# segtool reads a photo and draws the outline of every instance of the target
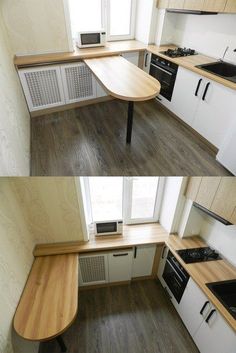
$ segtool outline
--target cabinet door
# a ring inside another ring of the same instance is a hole
[[[236,349],[236,335],[234,331],[228,325],[219,313],[212,307],[211,311],[214,310],[213,314],[210,318],[208,324],[205,319],[199,329],[193,337],[193,338],[201,353],[235,353]]]
[[[185,325],[192,337],[193,337],[196,332],[201,325],[204,319],[206,318],[210,311],[211,307],[210,303],[205,295],[194,281],[190,277],[188,284],[186,288],[183,296],[179,305],[179,311],[178,309],[179,314]]]
[[[153,263],[156,251],[156,247],[157,246],[154,245],[150,246],[139,246],[134,249],[134,255],[132,269],[132,278],[139,277],[147,276],[151,276],[152,274]]]
[[[222,12],[224,12],[225,7],[227,0],[205,0],[204,3],[202,10],[205,11]]]
[[[224,12],[231,13],[236,13],[236,0],[228,0],[226,4],[226,6]]]
[[[204,92],[201,96],[201,103],[198,105],[198,109],[195,116],[193,124],[193,128],[197,131],[210,142],[215,146],[219,148],[223,141],[227,130],[230,125],[235,118],[234,114],[236,105],[235,102],[235,91],[229,89],[222,85],[212,81],[208,80],[204,82]]]
[[[202,178],[203,177],[190,177],[189,180],[187,188],[185,195],[187,198],[193,201],[195,201],[199,190]]]
[[[201,181],[200,185],[195,201],[199,204],[208,209],[211,209],[212,204],[218,189],[219,185],[220,185],[221,177],[203,177]]]
[[[184,7],[184,0],[169,0],[169,3],[168,8],[175,9],[183,9]]]
[[[225,178],[221,178],[221,180],[220,184],[210,209],[212,211],[224,218],[230,221],[234,221],[234,214],[236,206],[236,178],[234,177],[223,177]]]
[[[66,104],[64,95],[61,74],[59,66],[49,66],[47,67],[33,68],[27,69],[23,69],[19,70],[19,75],[28,105],[30,111],[35,111],[39,110],[58,106]]]
[[[98,81],[96,79],[96,97],[98,98],[108,96],[108,94]]]
[[[63,80],[63,85],[67,104],[96,98],[96,81],[94,76],[89,68],[83,63],[81,62],[79,63],[63,65],[61,67],[62,76]]]
[[[137,66],[139,66],[139,52],[133,52],[129,53],[126,53],[122,54],[123,57],[130,62]]]
[[[97,254],[92,254],[80,255],[79,258],[79,282],[80,286],[87,286],[107,283],[108,281],[108,267],[107,254],[99,253],[95,253]]]
[[[202,10],[203,5],[205,0],[198,0],[200,1],[192,0],[185,0],[184,5],[184,9],[193,10]]]
[[[130,281],[131,279],[132,266],[133,256],[133,250],[128,250],[116,251],[108,254],[108,262],[109,282],[117,282]]]
[[[179,117],[185,122],[189,125],[192,126],[199,102],[200,102],[199,97],[202,93],[203,86],[203,82],[202,78],[198,75],[189,70],[179,67],[175,85],[171,104],[172,108],[171,110]],[[197,94],[197,88],[199,89]]]

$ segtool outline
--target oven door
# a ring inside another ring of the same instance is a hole
[[[170,290],[178,303],[180,303],[180,301],[183,295],[184,290],[186,286],[183,280],[175,270],[170,261],[167,259],[166,263],[162,277],[163,277]]]
[[[150,69],[150,75],[157,79],[161,84],[161,89],[160,94],[164,97],[170,101],[172,97],[175,80],[176,74],[152,63],[151,62]]]

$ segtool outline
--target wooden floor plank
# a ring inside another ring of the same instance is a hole
[[[98,175],[182,175],[187,176],[196,175],[221,176],[230,174],[215,160],[215,153],[195,134],[161,108],[155,100],[135,104],[135,113],[132,142],[130,146],[126,144],[126,131],[127,103],[115,100],[36,118],[32,118],[31,159],[31,175],[36,176],[47,176]]]
[[[153,280],[136,282],[129,285],[102,288],[93,290],[83,291],[80,294],[80,298],[79,313],[76,321],[63,336],[68,348],[68,353],[105,353],[145,353],[199,353],[197,348],[182,322],[173,306],[166,295],[160,283]],[[41,344],[40,353],[59,353],[59,348],[56,341],[52,341]]]

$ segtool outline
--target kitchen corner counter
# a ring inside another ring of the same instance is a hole
[[[236,90],[236,83],[227,80],[218,76],[205,71],[195,66],[205,64],[216,62],[218,60],[217,59],[207,56],[200,54],[195,54],[197,55],[175,58],[171,58],[163,54],[162,53],[162,52],[168,50],[166,49],[171,49],[176,48],[176,45],[169,45],[163,46],[149,45],[147,49],[148,51],[176,64],[184,68],[192,71],[202,76],[219,83],[231,89]]]
[[[94,238],[87,242],[82,241],[74,242],[57,243],[43,244],[36,245],[34,252],[34,257],[53,255],[73,253],[79,253],[100,251],[104,251],[114,249],[119,249],[141,245],[152,245],[150,244],[164,245],[168,238],[168,233],[164,230],[160,224],[156,223],[151,223],[149,224],[124,226],[123,236],[102,236],[98,238]]]
[[[194,248],[208,246],[200,237],[193,237],[182,239],[179,237],[172,234],[166,242],[166,244],[181,264],[186,270],[192,278],[198,285],[221,314],[232,328],[236,331],[236,321],[229,313],[226,309],[206,285],[206,283],[210,283],[229,280],[236,279],[236,268],[232,265],[225,259],[213,261],[187,264],[181,259],[177,252],[179,250],[189,248]]]

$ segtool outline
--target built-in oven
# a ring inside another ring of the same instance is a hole
[[[161,84],[161,89],[160,94],[168,100],[171,101],[174,89],[177,74],[178,70],[178,65],[158,56],[153,54],[151,59],[150,70],[150,75],[157,79]]]
[[[169,289],[172,293],[178,303],[180,303],[182,297],[185,289],[187,285],[189,279],[189,275],[186,271],[171,252],[170,250],[168,253],[166,262],[162,277],[165,281]]]

